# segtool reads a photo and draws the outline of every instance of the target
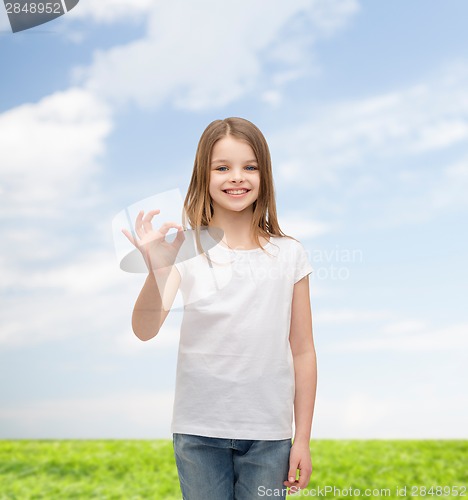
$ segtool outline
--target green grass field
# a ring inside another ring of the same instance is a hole
[[[58,499],[142,499],[169,500],[182,498],[180,491],[171,440],[93,440],[89,441],[71,440],[0,440],[0,499]],[[307,490],[287,498],[405,498],[467,498],[468,440],[317,440],[311,442],[312,457],[314,470]],[[211,498],[207,494],[207,500],[225,500]],[[377,491],[365,492],[366,488]],[[406,486],[406,493],[401,489]]]

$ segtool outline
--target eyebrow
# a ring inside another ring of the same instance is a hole
[[[210,163],[212,164],[220,162],[224,162],[229,163],[229,160],[223,159],[217,159],[215,160],[214,160]],[[257,163],[257,160],[255,159],[250,159],[252,160],[248,160],[244,163]]]

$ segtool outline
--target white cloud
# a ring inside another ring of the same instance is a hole
[[[314,192],[314,207],[320,212],[335,214],[337,221],[357,209],[366,211],[366,217],[352,222],[369,229],[424,223],[441,213],[466,209],[468,202],[466,194],[468,187],[468,161],[466,146],[468,140],[468,62],[462,61],[439,68],[423,85],[419,83],[368,98],[322,105],[316,104],[310,114],[313,118],[272,133],[269,139],[275,150],[275,180],[285,190],[299,189]],[[341,226],[331,218],[331,224],[335,229]],[[446,152],[455,158],[448,164]]]
[[[64,264],[56,265],[53,269],[36,271],[35,273],[29,275],[27,281],[22,284],[24,289],[31,288],[44,290],[49,288],[59,290],[63,293],[78,294],[87,294],[98,295],[101,291],[112,289],[113,287],[124,286],[125,280],[122,271],[118,268],[117,261],[114,254],[103,251],[95,251],[91,254],[85,255],[78,255],[73,259]]]
[[[71,11],[67,15],[67,20],[73,20],[90,19],[98,23],[109,24],[117,22],[141,19],[150,11],[154,1],[150,0],[99,0],[98,2],[91,0],[80,0],[79,4]]]
[[[468,191],[468,156],[465,157],[445,167],[439,180],[433,187],[429,194],[427,202],[429,206],[435,209],[448,208],[452,207],[457,208],[468,207],[468,198],[466,194]]]
[[[433,124],[429,124],[421,131],[420,136],[415,142],[411,149],[416,152],[422,151],[421,152],[445,148],[464,140],[468,139],[468,121],[461,119],[454,118],[450,120],[441,119],[438,123]]]
[[[405,321],[400,321],[388,324],[383,327],[382,332],[385,334],[402,334],[404,335],[414,333],[422,332],[429,327],[424,321],[418,320],[407,320]]]
[[[382,311],[343,309],[335,309],[331,310],[321,309],[316,313],[314,315],[314,320],[319,324],[342,324],[347,325],[351,323],[357,323],[388,319],[392,314],[388,311]]]
[[[214,109],[225,105],[258,88],[263,77],[263,61],[289,66],[278,71],[292,78],[299,76],[310,57],[310,32],[317,36],[328,36],[344,25],[359,9],[355,0],[294,0],[290,2],[273,2],[262,0],[220,4],[214,0],[199,2],[153,3],[148,14],[148,31],[146,37],[122,46],[95,53],[92,65],[75,69],[73,78],[103,98],[118,103],[133,101],[143,107],[157,106],[169,98],[176,107],[192,110]],[[293,41],[286,58],[275,52],[275,43],[280,40],[283,45],[285,30],[289,30],[287,39]]]
[[[436,214],[458,210],[465,210],[468,205],[468,199],[466,195],[468,188],[468,159],[466,155],[447,165],[438,161],[432,172],[428,172],[421,169],[417,171],[402,171],[398,177],[405,189],[410,195],[405,197],[400,194],[396,193],[387,200],[384,210],[378,211],[378,217],[375,221],[375,225],[380,227],[384,224],[389,225],[398,225],[410,223],[423,223],[429,220]]]
[[[332,225],[314,219],[313,214],[308,217],[305,215],[303,211],[289,211],[280,217],[280,224],[281,228],[285,233],[293,236],[299,240],[304,239],[308,239],[316,237],[331,231],[333,230]]]
[[[94,180],[100,169],[100,161],[105,152],[105,142],[112,129],[112,118],[109,108],[90,93],[80,88],[72,88],[45,97],[36,103],[27,103],[0,114],[0,148],[2,155],[0,166],[0,183],[3,193],[0,201],[4,226],[2,232],[2,250],[0,258],[1,286],[4,295],[1,321],[0,344],[4,347],[31,345],[70,335],[82,335],[83,310],[87,315],[87,327],[99,329],[103,324],[110,328],[118,328],[101,313],[106,307],[112,309],[114,297],[104,295],[102,291],[118,282],[118,269],[114,256],[104,251],[83,257],[80,231],[86,232],[85,237],[92,238],[93,224],[103,215],[83,210],[99,203],[100,192]]]
[[[359,336],[355,338],[326,343],[326,348],[335,351],[357,352],[376,351],[391,351],[414,352],[432,351],[436,352],[443,351],[450,351],[459,352],[468,348],[468,323],[461,323],[436,329],[429,326],[423,329],[423,323],[417,322],[408,322],[386,325],[371,336]]]
[[[351,388],[341,397],[322,395],[318,389],[314,418],[312,438],[351,439],[466,439],[466,406],[458,396],[448,395],[440,385],[431,384],[427,385],[413,382],[407,394],[396,396],[385,394],[386,387],[381,387],[381,394],[377,396],[371,387],[363,387],[357,391]]]
[[[331,0],[314,0],[310,2],[310,7],[307,11],[307,14],[314,24],[320,31],[323,34],[330,36],[345,25],[349,20],[349,18],[356,14],[360,9],[359,3],[355,0],[347,0],[343,1]]]
[[[106,439],[171,438],[169,433],[174,396],[173,392],[133,391],[113,394],[103,394],[93,397],[74,397],[2,404],[0,411],[0,427],[8,430],[9,438],[60,439]]]
[[[276,90],[268,90],[261,95],[261,99],[265,102],[269,104],[274,107],[278,106],[281,102],[282,100],[282,96],[280,92]]]
[[[447,178],[456,182],[464,181],[465,183],[468,179],[468,157],[460,161],[448,166],[445,170],[445,174]]]
[[[107,344],[112,337],[112,346],[104,349],[131,356],[143,349],[176,349],[178,338],[176,330],[184,306],[181,295],[177,294],[172,310],[157,337],[149,344],[138,340],[131,330],[131,317],[134,303],[144,282],[144,275],[124,273],[119,267],[115,255],[107,250],[82,252],[70,248],[70,256],[61,247],[58,255],[54,253],[44,255],[40,266],[31,261],[32,246],[43,250],[46,242],[39,238],[37,243],[29,243],[29,251],[17,252],[15,246],[6,249],[0,257],[1,290],[4,294],[3,306],[0,312],[0,349],[30,347],[71,337],[92,338],[94,345]],[[54,235],[48,235],[49,244],[61,240]],[[21,300],[14,293],[9,297],[9,290],[21,291]],[[31,232],[26,232],[26,237],[31,237]]]
[[[58,288],[54,290],[47,289],[47,275],[43,288],[28,289],[22,285],[29,275],[25,272],[18,272],[14,277],[19,283],[11,289],[21,291],[21,300],[13,294],[9,297],[4,297],[2,310],[0,316],[2,327],[0,331],[0,345],[2,349],[31,347],[43,343],[52,342],[74,337],[82,337],[92,338],[94,343],[103,342],[108,335],[122,331],[122,325],[130,325],[132,302],[138,294],[137,287],[130,288],[127,283],[113,292],[91,293],[74,293]],[[69,283],[67,288],[72,288],[74,283]],[[90,288],[94,287],[91,281]]]
[[[291,184],[304,186],[304,177],[310,178],[310,189],[319,190],[326,184],[335,186],[348,181],[349,177],[342,175],[347,171],[353,172],[353,178],[360,174],[366,175],[368,188],[372,188],[374,184],[370,172],[378,175],[378,166],[381,160],[391,158],[406,158],[400,164],[410,161],[414,163],[414,156],[443,149],[466,142],[468,137],[468,65],[464,62],[446,66],[424,84],[417,84],[368,98],[322,105],[319,109],[314,103],[314,118],[270,136],[279,151],[278,170],[280,180]]]
[[[20,269],[26,274],[30,274],[26,271],[26,263],[33,261],[38,264],[46,264],[55,260],[60,260],[63,255],[70,253],[75,242],[70,241],[70,238],[66,238],[60,237],[58,229],[54,222],[49,225],[42,221],[39,223],[28,223],[26,220],[22,219],[20,228],[18,223],[11,227],[4,227],[2,234],[2,239],[3,245],[0,257],[0,272],[2,276],[1,287],[18,285],[18,282],[11,281],[6,277],[15,270],[15,264],[25,266]],[[36,215],[40,215],[39,209]],[[30,282],[26,277],[26,283]]]
[[[113,127],[109,109],[92,94],[80,88],[72,88],[62,92],[57,92],[42,99],[36,104],[24,104],[0,114],[0,149],[2,153],[2,160],[0,164],[0,185],[5,193],[2,199],[3,213],[25,214],[36,216],[54,213],[60,202],[79,192],[83,187],[99,169],[98,161],[105,151],[105,140]]]

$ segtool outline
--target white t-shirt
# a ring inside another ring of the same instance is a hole
[[[184,314],[181,327],[176,376],[176,385],[171,432],[234,439],[276,440],[292,438],[293,412],[295,385],[293,360],[289,342],[292,296],[295,283],[313,271],[305,250],[301,243],[286,237],[272,237],[264,248],[272,257],[264,253],[261,248],[250,250],[231,250],[220,243],[206,252],[209,259],[203,254],[176,264],[181,276],[180,288],[184,301]]]

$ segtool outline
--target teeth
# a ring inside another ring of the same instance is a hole
[[[229,194],[242,194],[247,192],[247,190],[227,190],[225,191]]]

